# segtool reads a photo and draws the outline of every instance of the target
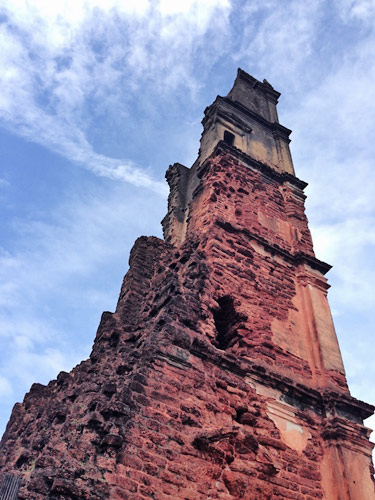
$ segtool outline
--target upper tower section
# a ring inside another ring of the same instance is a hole
[[[226,97],[217,97],[211,106],[206,108],[204,118],[202,122],[204,128],[201,139],[198,162],[202,163],[213,151],[218,142],[222,140],[257,160],[262,162],[279,172],[285,172],[295,175],[289,147],[291,130],[279,124],[276,106],[280,95],[265,79],[262,83],[239,68],[237,76],[232,88]]]

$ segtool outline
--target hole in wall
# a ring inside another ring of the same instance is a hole
[[[54,420],[54,423],[58,424],[62,424],[64,423],[66,419],[66,415],[62,414],[57,414]]]
[[[243,414],[247,413],[248,410],[247,407],[241,407],[236,410],[236,415],[235,420],[239,423],[241,423],[241,419]]]
[[[120,337],[118,332],[116,331],[112,333],[109,339],[109,343],[112,348],[118,347],[117,346],[119,342],[119,337]]]
[[[27,454],[21,454],[21,455],[17,460],[15,464],[15,467],[19,469],[25,465],[28,465],[30,462],[30,456]]]
[[[131,367],[126,365],[119,365],[116,371],[117,374],[120,375],[126,374],[130,372],[131,371]]]
[[[246,320],[247,318],[237,312],[234,306],[234,300],[232,296],[227,295],[217,299],[217,302],[219,307],[213,310],[213,317],[216,329],[215,345],[218,349],[225,350],[233,345],[239,338],[237,331],[240,322]]]
[[[232,133],[226,130],[224,132],[224,142],[229,145],[232,146],[233,146],[235,137]]]

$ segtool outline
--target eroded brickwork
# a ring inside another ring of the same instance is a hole
[[[330,267],[315,258],[304,210],[304,183],[289,172],[276,169],[221,140],[204,161],[197,161],[191,170],[177,163],[166,174],[171,188],[168,213],[163,222],[165,241],[152,237],[140,237],[134,246],[115,313],[103,313],[90,358],[45,386],[34,384],[22,404],[16,404],[1,444],[0,473],[12,472],[22,478],[19,499],[123,499],[188,500],[223,499],[361,500],[374,498],[370,445],[363,421],[374,409],[350,396],[326,297],[328,285],[323,275]]]

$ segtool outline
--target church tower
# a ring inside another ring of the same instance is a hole
[[[362,422],[375,411],[372,406],[354,399],[350,394],[327,299],[328,284],[325,275],[331,267],[315,257],[304,209],[306,183],[296,178],[289,148],[290,130],[279,124],[276,107],[280,94],[266,81],[261,82],[239,69],[233,88],[226,97],[218,97],[205,111],[199,157],[190,169],[176,162],[166,173],[170,189],[168,212],[163,221],[164,240],[143,236],[135,242],[115,313],[103,313],[90,358],[45,386],[34,384],[22,403],[15,406],[1,444],[1,474],[21,482],[18,499],[167,500],[278,500],[375,500],[369,431]]]

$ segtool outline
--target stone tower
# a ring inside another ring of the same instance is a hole
[[[315,258],[304,209],[304,182],[295,177],[288,143],[290,131],[278,123],[276,104],[280,95],[267,81],[260,82],[239,69],[234,86],[226,97],[218,97],[205,111],[199,157],[190,169],[178,163],[168,168],[167,177],[170,187],[168,212],[163,221],[164,241],[150,236],[137,239],[130,256],[130,269],[125,276],[115,313],[103,313],[90,358],[45,386],[34,384],[22,404],[16,404],[1,444],[0,466],[2,476],[9,473],[23,481],[17,498],[31,500],[47,499],[264,500],[281,499],[304,500],[375,500],[368,428],[363,426],[363,419],[373,414],[374,407],[351,398],[327,300],[327,282],[324,275],[331,267]]]

